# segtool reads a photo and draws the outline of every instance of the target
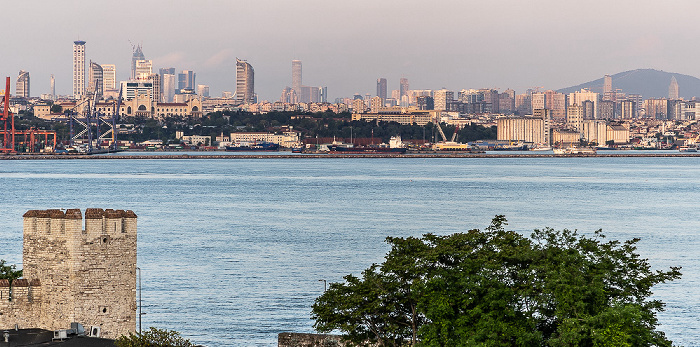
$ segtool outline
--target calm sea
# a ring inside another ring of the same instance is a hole
[[[0,161],[0,181],[4,190],[0,204],[2,259],[20,264],[22,251],[22,214],[30,209],[97,207],[134,210],[138,216],[138,265],[143,269],[143,326],[178,330],[187,338],[208,346],[275,346],[278,332],[313,332],[309,306],[324,289],[324,281],[341,281],[344,274],[357,274],[374,262],[380,262],[387,249],[385,236],[418,236],[428,232],[445,234],[486,227],[495,214],[505,214],[511,229],[527,234],[534,229],[545,227],[577,229],[588,234],[601,227],[611,239],[643,238],[638,251],[657,269],[682,265],[683,279],[656,287],[656,296],[669,305],[660,316],[662,328],[677,345],[694,346],[700,339],[700,260],[700,158],[619,158],[425,158],[193,160],[64,160]]]

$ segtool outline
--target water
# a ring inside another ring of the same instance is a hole
[[[2,257],[12,264],[22,262],[22,214],[30,209],[97,207],[134,210],[138,215],[138,265],[143,269],[143,326],[177,330],[193,341],[210,346],[275,346],[278,332],[313,332],[309,306],[323,290],[323,281],[341,281],[344,274],[357,274],[374,262],[381,262],[388,248],[383,241],[386,236],[418,236],[427,232],[444,234],[486,227],[495,214],[506,214],[510,228],[528,235],[533,229],[545,227],[577,229],[586,234],[602,227],[610,239],[642,238],[638,251],[658,270],[674,265],[683,266],[683,279],[656,287],[656,296],[668,304],[667,311],[660,313],[661,328],[677,345],[694,346],[700,338],[699,247],[700,158],[432,158],[173,160],[66,160],[0,161],[0,181],[4,190],[0,216]]]

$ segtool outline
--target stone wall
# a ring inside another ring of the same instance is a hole
[[[344,347],[346,346],[339,335],[316,334],[298,333],[278,333],[278,347]]]
[[[132,211],[92,209],[85,210],[84,228],[82,213],[77,209],[70,209],[65,212],[58,210],[31,210],[24,214],[23,279],[13,281],[12,289],[13,301],[8,301],[4,295],[9,295],[10,287],[4,288],[0,280],[0,328],[8,328],[18,324],[22,327],[40,328],[50,330],[70,328],[70,322],[77,322],[87,326],[99,326],[103,337],[113,338],[135,331],[136,317],[136,263],[137,217]]]

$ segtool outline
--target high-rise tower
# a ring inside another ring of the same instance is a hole
[[[103,85],[105,90],[116,90],[116,66],[113,64],[102,64],[101,67],[103,71]]]
[[[104,90],[104,80],[103,69],[101,65],[94,62],[90,61],[89,67],[88,90],[88,94],[92,96],[96,94],[98,100],[103,96]]]
[[[237,104],[250,104],[255,103],[254,88],[254,70],[250,64],[243,60],[236,58],[236,87],[235,100]]]
[[[292,88],[299,97],[301,95],[302,77],[302,62],[299,60],[292,60]]]
[[[384,100],[388,99],[387,98],[387,79],[385,78],[379,78],[377,81],[377,94],[375,94]]]
[[[134,80],[135,79],[137,78],[137,61],[141,60],[145,60],[145,57],[142,51],[141,45],[139,45],[135,47],[132,57],[131,68],[131,74],[130,79]]]
[[[80,99],[84,95],[85,91],[85,41],[74,41],[73,50],[73,97],[76,99]]]
[[[679,98],[679,86],[676,79],[675,80],[675,76],[672,76],[671,82],[669,86],[669,91],[668,95],[669,99],[674,100],[680,99]]]
[[[401,78],[400,81],[400,90],[399,88],[400,94],[399,96],[400,98],[407,95],[408,93],[409,87],[409,83],[407,78]]]
[[[30,79],[29,72],[21,70],[18,77],[16,84],[16,96],[19,97],[28,98],[30,95]]]

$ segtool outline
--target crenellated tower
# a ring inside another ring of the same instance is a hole
[[[5,328],[19,323],[24,327],[33,327],[54,330],[69,327],[71,322],[77,322],[87,326],[100,326],[102,336],[112,338],[135,331],[136,317],[136,303],[137,217],[133,211],[90,208],[86,210],[84,220],[80,209],[58,210],[30,210],[24,214],[23,282],[17,282],[26,288],[27,298],[18,297],[13,301],[0,301],[0,311],[9,312],[0,316],[0,321]],[[0,295],[3,290],[0,282]]]

